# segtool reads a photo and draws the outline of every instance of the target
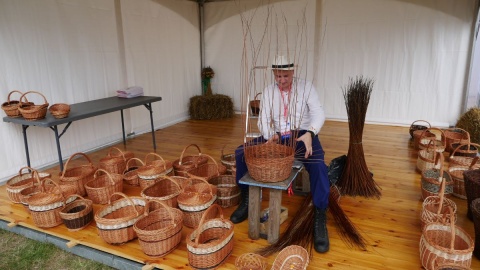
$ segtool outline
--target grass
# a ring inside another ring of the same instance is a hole
[[[60,269],[64,270],[75,269],[83,269],[100,270],[115,269],[94,261],[64,251],[54,245],[54,244],[35,241],[20,235],[1,229],[0,230],[0,269],[44,269],[55,270]]]

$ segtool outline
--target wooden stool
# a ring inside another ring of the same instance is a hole
[[[259,239],[260,235],[260,223],[261,201],[261,188],[270,188],[269,215],[269,219],[267,231],[267,239],[270,244],[272,244],[278,241],[279,237],[280,217],[281,211],[282,191],[287,190],[292,182],[303,169],[303,165],[301,162],[295,161],[290,176],[284,181],[272,183],[264,182],[259,182],[253,179],[248,173],[238,181],[241,184],[245,184],[249,186],[248,224],[249,228],[248,234],[251,239]]]

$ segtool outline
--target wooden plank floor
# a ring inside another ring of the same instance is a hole
[[[382,196],[380,200],[357,197],[342,197],[340,204],[368,241],[368,250],[364,251],[350,248],[340,239],[332,219],[327,220],[331,244],[330,251],[325,254],[314,253],[308,269],[421,269],[419,256],[420,222],[419,216],[422,207],[420,183],[420,174],[415,171],[417,155],[411,144],[407,127],[398,127],[375,125],[365,125],[363,144],[367,164],[374,175],[374,179],[382,189]],[[64,225],[44,230],[35,227],[29,215],[21,205],[9,203],[4,185],[0,189],[0,219],[47,233],[71,241],[71,244],[81,244],[138,262],[164,269],[189,269],[185,239],[175,251],[163,258],[153,258],[143,254],[137,240],[118,246],[106,244],[97,234],[94,223],[79,232],[69,232]],[[203,153],[213,156],[218,162],[224,145],[227,153],[243,142],[242,119],[238,116],[232,119],[209,121],[198,121],[190,120],[156,131],[157,151],[163,158],[172,161],[178,158],[184,147],[192,143],[198,144]],[[326,153],[326,163],[338,156],[347,153],[349,132],[347,122],[327,121],[321,132],[320,138]],[[221,269],[234,269],[235,259],[242,254],[267,245],[267,241],[263,239],[253,240],[248,238],[248,222],[235,225],[234,250]],[[151,135],[147,133],[128,140],[126,146],[121,143],[115,146],[134,152],[136,156],[142,158],[152,150]],[[466,218],[466,201],[453,197],[458,207],[458,224],[474,237],[473,223]],[[279,230],[283,231],[303,200],[302,196],[288,196],[285,192],[282,203],[289,211],[289,217]],[[97,162],[109,152],[107,148],[88,154],[93,162]],[[139,195],[139,188],[127,187],[124,191],[129,195]],[[480,261],[473,256],[471,269],[480,269]],[[46,170],[52,173],[54,179],[58,179],[59,166]],[[268,206],[268,192],[264,192],[263,209]],[[80,159],[72,161],[71,167],[86,162]],[[235,208],[224,209],[224,213],[228,218]],[[191,230],[185,226],[182,232],[184,239]],[[275,254],[267,258],[270,268],[275,258]],[[97,210],[102,206],[96,205],[94,209]]]

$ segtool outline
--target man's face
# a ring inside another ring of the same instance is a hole
[[[292,70],[273,70],[274,77],[276,82],[281,90],[284,91],[289,90],[293,80],[294,71]]]

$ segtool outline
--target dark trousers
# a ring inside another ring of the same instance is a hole
[[[324,160],[324,152],[318,137],[315,137],[312,142],[313,154],[306,159],[304,158],[305,154],[305,147],[303,141],[295,142],[296,146],[295,153],[295,158],[302,162],[310,177],[310,186],[312,195],[312,199],[315,206],[322,209],[326,209],[328,206],[328,200],[330,188],[330,185],[328,177],[328,170]],[[244,155],[244,145],[242,144],[235,150],[236,164],[236,177],[237,185],[239,181],[248,171]],[[262,143],[266,141],[263,137],[259,137],[252,140],[251,144]],[[281,139],[281,143],[289,145],[290,138]],[[296,137],[299,137],[306,133],[306,130],[301,130]],[[247,189],[248,185],[240,184],[239,185],[241,189]]]

